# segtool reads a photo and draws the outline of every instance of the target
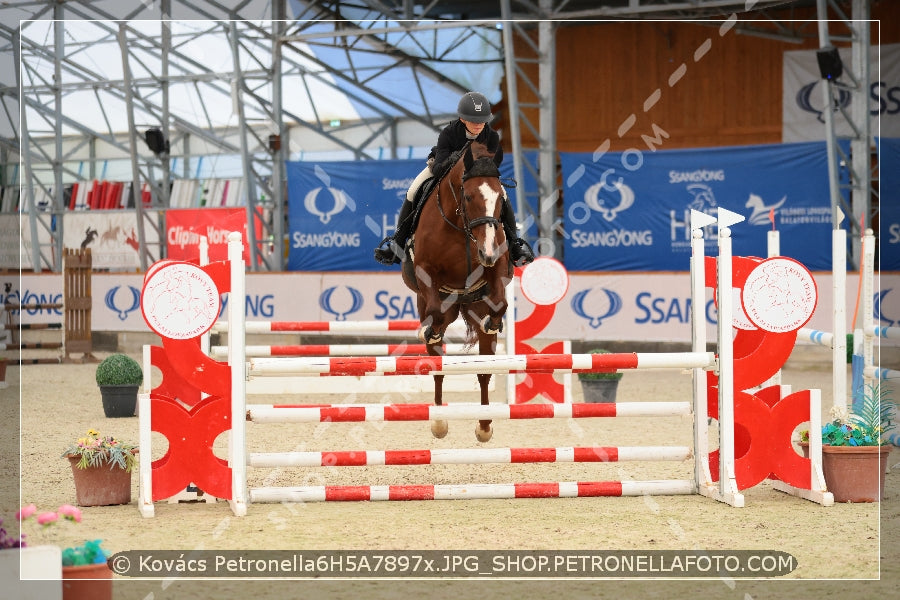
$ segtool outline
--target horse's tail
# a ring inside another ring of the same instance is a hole
[[[469,319],[463,319],[466,325],[466,331],[464,345],[464,349],[467,350],[473,347],[478,340],[477,331],[473,322]]]

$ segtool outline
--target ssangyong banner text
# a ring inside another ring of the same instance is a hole
[[[831,208],[829,200],[825,143],[808,143],[690,150],[608,152],[601,155],[586,153],[561,153],[564,189],[565,265],[570,271],[688,271],[691,248],[690,212],[695,210],[716,216],[720,207],[744,216],[746,221],[732,228],[733,255],[767,256],[767,232],[775,226],[781,233],[781,254],[798,260],[811,270],[831,270]],[[717,254],[717,231],[713,224],[703,230],[707,255]]]
[[[689,342],[691,338],[691,317],[690,278],[688,273],[637,274],[633,273],[573,273],[566,296],[557,305],[554,318],[540,337],[547,340],[611,340]],[[244,310],[247,320],[282,321],[387,321],[418,319],[415,297],[400,281],[399,273],[380,274],[356,273],[351,279],[344,274],[282,273],[248,273]],[[143,275],[95,274],[92,279],[92,326],[94,330],[150,332],[139,310]],[[0,276],[0,301],[16,303],[62,302],[62,275],[23,274],[21,280],[16,276]],[[900,275],[881,275],[877,299],[875,324],[890,325],[900,321]],[[819,294],[817,307],[808,327],[828,331],[832,329],[831,274],[813,273]],[[23,322],[62,322],[62,311],[58,309],[39,309],[15,316]],[[715,339],[716,306],[709,289],[703,305],[709,339]],[[850,272],[847,279],[846,306],[854,306],[858,276]],[[531,313],[533,306],[518,293],[516,313],[521,320]],[[225,315],[231,299],[227,294],[222,297],[221,314]]]
[[[426,165],[423,159],[405,160],[354,161],[346,162],[288,162],[286,168],[289,200],[288,271],[399,271],[399,266],[387,267],[376,262],[373,251],[383,239],[396,231],[398,214],[411,182]],[[536,199],[524,193],[536,185],[526,168],[522,182],[515,182],[513,161],[510,157],[500,165],[501,180],[508,189],[507,193],[515,203],[516,193],[528,198],[532,211],[523,208],[522,229],[534,233]],[[525,159],[533,165],[537,153],[527,153]]]

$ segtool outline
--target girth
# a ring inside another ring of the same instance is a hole
[[[465,304],[479,301],[486,297],[490,294],[490,286],[486,279],[481,279],[473,285],[463,289],[448,287],[450,286],[442,286],[438,290],[442,300],[451,300],[455,304]]]

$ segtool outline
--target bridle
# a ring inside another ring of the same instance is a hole
[[[464,190],[464,182],[473,177],[490,177],[500,180],[500,172],[491,157],[483,157],[475,160],[471,168],[463,173],[459,186],[459,194],[457,195],[456,187],[451,180],[449,186],[456,205],[456,214],[462,219],[462,228],[447,217],[440,201],[440,189],[437,190],[437,203],[440,214],[446,223],[452,228],[463,233],[472,243],[477,241],[474,236],[473,229],[482,225],[492,225],[496,228],[501,228],[501,222],[498,218],[491,216],[484,216],[469,220],[466,206],[469,199]],[[469,251],[467,243],[467,256]]]

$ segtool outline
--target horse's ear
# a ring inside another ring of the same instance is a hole
[[[465,151],[464,156],[463,154],[464,167],[466,171],[470,170],[474,162],[474,161],[471,149],[471,145],[467,145]]]

